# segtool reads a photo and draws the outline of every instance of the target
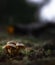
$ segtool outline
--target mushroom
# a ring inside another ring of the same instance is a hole
[[[19,49],[25,49],[25,45],[22,43],[16,43],[16,48]]]
[[[16,46],[13,44],[7,44],[3,46],[2,49],[4,49],[5,53],[9,55],[14,55],[15,54],[14,50],[16,50]]]
[[[14,41],[8,41],[7,44],[12,44],[16,45],[16,42]]]
[[[18,55],[22,54],[23,56],[25,49],[25,45],[24,44],[20,42],[21,43],[16,43],[16,54]]]

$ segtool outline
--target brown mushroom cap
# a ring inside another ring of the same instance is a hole
[[[22,43],[16,43],[16,46],[26,46]]]
[[[25,48],[25,45],[21,43],[16,43],[16,47],[23,48]]]
[[[14,41],[8,41],[7,44],[12,44],[16,45],[16,42]]]
[[[13,44],[7,44],[3,46],[2,49],[8,48],[12,47],[15,48],[17,47]]]

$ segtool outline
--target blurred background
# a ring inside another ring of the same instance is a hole
[[[0,0],[0,35],[1,39],[2,37],[6,38],[7,36],[10,37],[8,36],[15,37],[21,37],[19,36],[23,37],[27,36],[25,37],[33,37],[41,39],[46,39],[55,38],[55,22],[53,23],[51,22],[53,22],[51,19],[49,23],[49,20],[46,20],[44,21],[39,18],[39,12],[42,7],[47,3],[50,1],[48,0],[38,0],[40,1],[36,0]]]

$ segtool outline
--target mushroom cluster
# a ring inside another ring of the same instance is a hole
[[[5,53],[11,56],[17,55],[22,48],[22,50],[25,49],[25,45],[21,42],[9,41],[10,42],[6,42],[8,43],[1,48],[3,49]]]

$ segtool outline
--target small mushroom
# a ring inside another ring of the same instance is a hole
[[[8,41],[7,44],[12,44],[16,45],[16,42],[14,41]]]
[[[25,45],[22,43],[16,43],[16,48],[19,49],[25,49]]]
[[[16,48],[17,47],[13,44],[7,44],[2,47],[3,50],[4,48],[4,52],[9,55],[14,55],[15,52],[14,51]]]

